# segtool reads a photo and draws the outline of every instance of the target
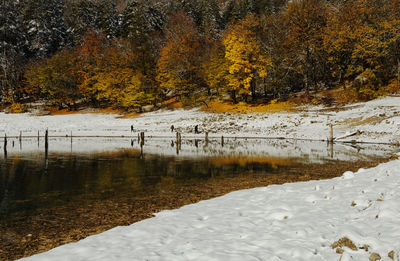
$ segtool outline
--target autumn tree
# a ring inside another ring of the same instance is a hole
[[[380,85],[385,85],[393,78],[398,66],[397,58],[399,53],[397,48],[399,41],[399,22],[396,13],[396,4],[397,0],[389,1],[375,1],[353,0],[342,3],[338,3],[334,5],[333,11],[329,17],[328,24],[326,28],[326,34],[324,38],[324,46],[329,55],[329,62],[333,76],[339,84],[343,84],[344,80],[352,81],[356,79],[359,82],[372,85],[376,88]],[[356,84],[356,91],[360,92],[360,85]]]
[[[157,80],[160,84],[166,94],[167,93],[172,91],[181,98],[187,98],[200,92],[204,89],[204,82],[201,73],[201,68],[200,63],[204,49],[204,42],[200,36],[192,19],[190,18],[182,12],[178,12],[170,18],[168,24],[164,30],[167,41],[166,45],[162,48],[158,62],[158,71]]]
[[[111,105],[128,108],[140,108],[144,105],[151,104],[154,100],[154,96],[151,90],[145,84],[145,78],[141,72],[136,70],[135,61],[138,60],[136,54],[132,52],[128,41],[119,40],[115,40],[107,44],[101,36],[93,32],[89,32],[83,45],[77,50],[80,64],[78,68],[80,77],[79,91],[94,103],[101,104]]]
[[[328,21],[323,40],[324,48],[328,55],[328,63],[333,80],[337,82],[337,84],[342,84],[345,89],[347,85],[343,83],[347,78],[347,73],[352,60],[352,56],[357,40],[355,33],[357,27],[361,26],[358,16],[358,8],[355,4],[355,1],[349,1],[345,3],[336,3],[332,5],[331,11],[328,16]]]
[[[76,58],[73,52],[69,50],[63,50],[54,55],[50,58],[37,63],[33,63],[26,72],[25,77],[30,87],[36,89],[46,98],[50,100],[61,108],[65,105],[69,108],[73,108],[75,103],[80,97],[80,95],[77,89],[78,79],[78,75],[76,70]]]
[[[229,82],[229,63],[225,56],[225,48],[220,41],[216,41],[202,65],[203,72],[204,78],[208,87],[209,95],[214,95],[219,96],[227,91],[227,87]]]
[[[323,82],[326,75],[326,53],[323,48],[323,43],[324,27],[326,26],[327,12],[326,2],[323,0],[296,0],[288,3],[287,9],[283,15],[283,18],[287,26],[288,34],[285,42],[286,50],[291,54],[293,62],[297,65],[297,70],[303,79],[303,84],[307,97],[309,97],[310,87],[317,87],[317,84]]]
[[[132,63],[136,71],[139,71],[142,75],[143,84],[145,84],[148,88],[152,88],[152,92],[157,92],[157,82],[155,81],[158,55],[163,41],[162,36],[162,29],[165,22],[165,18],[160,6],[147,1],[135,2],[134,1],[129,3],[122,13],[121,16],[122,21],[121,25],[122,31],[121,35],[130,42],[128,46],[135,55],[135,61]]]
[[[357,29],[355,33],[357,40],[352,56],[353,61],[349,69],[349,73],[356,75],[360,75],[364,77],[374,85],[386,85],[390,79],[395,77],[394,72],[396,71],[398,63],[395,61],[395,57],[399,54],[397,48],[400,41],[400,35],[399,20],[393,13],[393,1],[379,1],[375,0],[369,1],[365,1],[359,0],[358,3],[361,21],[361,25]]]
[[[249,15],[249,16],[235,24],[232,25],[222,40],[226,51],[225,56],[229,63],[229,90],[231,93],[232,98],[236,103],[236,98],[237,94],[246,96],[250,93],[254,101],[256,94],[256,81],[259,77],[262,79],[266,77],[268,68],[271,64],[271,61],[261,44],[257,36],[257,32],[259,29],[259,19],[254,15]]]

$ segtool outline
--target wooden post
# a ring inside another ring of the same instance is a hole
[[[209,142],[208,136],[208,132],[205,132],[205,146],[208,146],[208,140]]]
[[[140,143],[141,152],[140,155],[140,159],[143,159],[144,158],[143,149],[144,144],[144,140],[141,140]]]
[[[7,137],[5,133],[4,140],[4,154],[6,158],[7,156]]]
[[[140,134],[140,142],[141,146],[143,146],[145,141],[145,134],[146,133],[142,132]]]
[[[48,129],[46,129],[45,134],[45,156],[47,160],[48,152]]]
[[[138,144],[140,144],[140,133],[138,133]]]
[[[223,148],[224,144],[224,136],[221,136],[221,145]]]
[[[22,131],[20,131],[19,140],[20,144],[22,141]]]
[[[330,140],[329,138],[330,143],[333,143],[333,138],[334,140],[333,135],[333,126],[334,125],[330,124]]]

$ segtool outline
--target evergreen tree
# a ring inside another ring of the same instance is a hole
[[[20,85],[23,72],[23,67],[24,53],[23,51],[25,42],[25,36],[22,30],[21,23],[17,14],[19,6],[14,0],[2,0],[0,3],[0,78],[0,101],[5,102],[9,101],[13,103],[16,99],[18,94],[17,92]]]
[[[28,57],[45,57],[55,52],[61,47],[65,46],[68,41],[67,27],[63,15],[65,7],[65,0],[30,0],[22,2],[20,9],[22,13],[22,25],[28,41],[27,52]]]
[[[118,15],[116,7],[116,3],[115,0],[109,1],[111,0],[99,0],[96,4],[97,8],[96,13],[97,13],[96,28],[102,30],[105,35],[109,38],[113,38],[113,37],[117,36],[119,30],[118,26]]]
[[[98,21],[96,4],[90,0],[70,0],[65,11],[64,15],[68,26],[68,30],[71,35],[73,43],[75,44],[79,43],[84,35],[87,31],[92,29],[96,29],[96,21]]]

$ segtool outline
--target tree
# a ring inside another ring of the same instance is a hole
[[[147,1],[139,2],[133,1],[126,7],[122,14],[122,25],[123,31],[122,36],[128,39],[131,52],[135,53],[135,59],[132,63],[136,71],[141,73],[142,84],[143,84],[154,93],[158,90],[157,82],[155,80],[157,68],[157,61],[163,39],[162,38],[162,28],[165,22],[164,14],[161,6]]]
[[[395,77],[398,65],[395,57],[399,54],[398,49],[400,41],[400,24],[397,15],[394,15],[393,8],[396,1],[379,1],[375,0],[369,1],[365,1],[359,0],[357,3],[359,8],[358,9],[360,20],[359,25],[354,32],[355,37],[357,40],[352,55],[352,62],[347,73],[351,75],[364,77],[371,83],[376,86],[381,85],[386,85],[389,81]]]
[[[93,102],[96,103],[128,108],[140,108],[144,105],[151,104],[154,100],[154,94],[151,89],[145,85],[145,78],[140,72],[135,70],[135,61],[137,61],[137,56],[132,52],[127,41],[119,40],[115,40],[104,47],[101,35],[93,34],[87,36],[85,41],[82,47],[78,49],[80,63],[80,67],[81,82],[78,90]]]
[[[37,63],[33,63],[25,73],[25,77],[30,87],[38,90],[46,98],[57,104],[60,108],[64,105],[68,106],[69,109],[73,108],[76,101],[81,97],[77,89],[78,79],[78,75],[76,69],[76,57],[71,50],[62,50],[48,59]]]
[[[232,25],[223,39],[223,43],[226,49],[225,56],[229,63],[229,86],[232,98],[236,103],[236,94],[243,94],[247,96],[250,92],[254,101],[256,94],[256,82],[257,78],[265,78],[267,75],[267,68],[271,65],[271,61],[266,52],[261,48],[261,44],[257,36],[257,30],[259,30],[259,21],[257,17],[253,15],[250,15],[243,20]]]
[[[296,87],[302,83],[302,79],[299,80],[296,61],[291,53],[286,49],[285,42],[288,37],[288,30],[287,25],[280,15],[282,14],[273,14],[267,17],[264,17],[260,20],[262,29],[262,33],[260,35],[262,47],[270,58],[272,63],[269,67],[268,74],[265,79],[264,88],[264,96],[267,100],[271,94],[274,99],[280,97],[289,92],[297,91]]]
[[[208,56],[204,61],[202,65],[204,78],[208,86],[209,90],[209,95],[220,95],[227,91],[229,73],[229,63],[225,56],[225,49],[220,41],[216,41]]]
[[[204,86],[204,82],[201,76],[201,69],[199,65],[205,48],[204,42],[199,35],[194,23],[191,19],[182,12],[178,12],[170,18],[168,24],[164,30],[167,40],[165,47],[161,50],[160,57],[158,61],[158,69],[157,80],[166,93],[173,91],[180,97],[188,97],[201,91]]]
[[[10,0],[0,1],[0,10],[1,8],[0,17],[0,102],[15,102],[21,94],[20,90],[21,88],[21,81],[23,74],[24,51],[25,35],[22,29],[21,22],[17,14],[19,6],[15,1]]]
[[[324,0],[296,0],[288,3],[288,7],[283,16],[288,29],[288,34],[285,43],[285,48],[292,56],[293,61],[296,62],[298,73],[302,75],[304,88],[306,92],[306,96],[309,97],[310,85],[315,88],[319,82],[324,82],[324,77],[326,77],[326,54],[323,48],[323,35],[327,17],[327,7]]]
[[[65,7],[65,0],[51,0],[47,1],[35,0],[30,1],[23,1],[20,8],[22,13],[22,25],[26,35],[28,45],[26,53],[28,57],[33,57],[38,58],[47,57],[66,45],[68,41],[67,27],[64,18],[63,14]]]

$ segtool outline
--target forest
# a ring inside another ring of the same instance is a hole
[[[311,101],[314,92],[340,88],[348,99],[363,100],[371,99],[382,93],[399,88],[400,74],[400,0],[207,0],[1,0],[0,5],[0,99],[2,106],[12,106],[17,112],[25,103],[40,100],[61,108],[75,109],[79,106],[100,107],[110,106],[123,109],[140,111],[146,105],[160,106],[168,100],[176,100],[187,106],[196,106],[217,99],[238,103],[260,104],[285,99],[291,94],[302,93],[306,101]]]

